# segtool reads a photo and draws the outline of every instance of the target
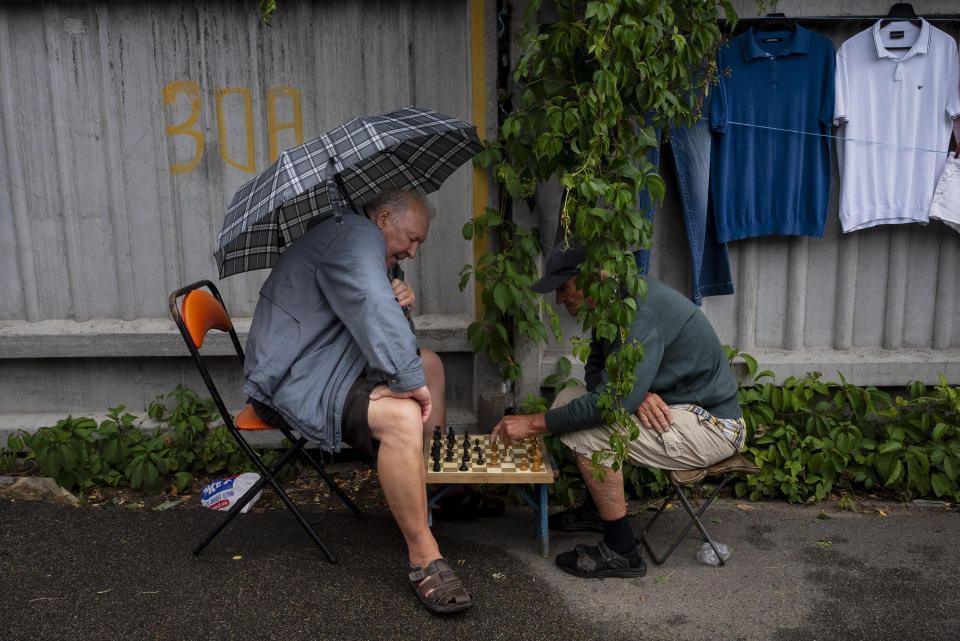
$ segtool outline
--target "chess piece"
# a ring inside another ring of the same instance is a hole
[[[531,468],[533,472],[540,472],[542,464],[542,460],[539,454],[539,451],[537,451],[534,456],[532,462]]]
[[[499,460],[498,456],[496,452],[492,452],[490,456],[490,466],[493,467],[499,466]]]
[[[439,458],[435,458],[437,459],[434,459],[434,463],[432,469],[435,472],[439,472],[442,470],[442,466]]]
[[[444,457],[444,461],[447,462],[451,462],[454,460],[453,457],[454,452],[452,448],[448,447],[446,451],[446,456]]]
[[[526,457],[522,457],[521,461],[521,465],[519,469],[522,471],[526,471],[529,469],[527,459]]]
[[[474,446],[473,451],[476,452],[481,452],[480,443],[479,439],[475,439],[474,442]]]
[[[459,466],[458,470],[462,472],[464,471],[468,471],[467,462],[470,459],[468,458],[462,461],[460,466]]]

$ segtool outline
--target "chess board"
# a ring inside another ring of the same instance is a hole
[[[448,462],[443,460],[446,456],[446,436],[443,436],[440,463],[442,467],[438,473],[433,471],[433,461],[431,457],[432,437],[425,439],[423,452],[427,483],[469,483],[473,484],[496,483],[512,484],[535,483],[553,483],[554,473],[542,437],[537,435],[534,440],[535,447],[539,448],[542,460],[540,470],[535,473],[532,469],[532,457],[525,444],[508,447],[499,442],[498,447],[499,461],[497,465],[490,465],[491,448],[488,434],[469,434],[471,445],[469,450],[471,457],[465,472],[459,470],[463,453],[463,434],[457,434],[456,444],[453,449],[453,460]],[[475,440],[479,440],[479,445],[483,454],[483,464],[477,464],[478,455],[473,449]],[[527,458],[527,470],[520,470],[523,456]]]

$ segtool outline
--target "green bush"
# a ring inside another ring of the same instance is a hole
[[[748,451],[762,472],[739,481],[734,488],[738,496],[748,495],[753,501],[761,497],[783,497],[792,502],[820,500],[836,489],[883,490],[903,499],[933,496],[950,500],[960,500],[960,388],[949,385],[941,375],[939,384],[930,388],[918,382],[909,383],[902,395],[893,396],[872,386],[860,387],[848,383],[841,375],[841,383],[821,381],[817,372],[798,379],[791,377],[776,386],[772,373],[766,371],[756,375],[753,386],[740,389],[740,401],[748,427]]]
[[[0,449],[0,469],[9,470],[15,465],[18,452],[27,451],[24,463],[33,464],[40,475],[53,477],[62,488],[81,490],[103,486],[120,486],[155,493],[183,493],[191,488],[197,474],[234,474],[255,469],[222,424],[210,426],[221,419],[211,398],[202,399],[190,389],[179,386],[166,397],[159,397],[148,407],[147,414],[161,424],[148,433],[139,429],[137,416],[124,412],[124,405],[111,409],[107,419],[98,424],[93,418],[67,416],[53,426],[39,428],[33,435],[21,430],[9,436],[6,448]],[[279,452],[267,451],[263,457],[268,466],[280,457]],[[288,479],[296,474],[292,466],[286,465],[278,476]],[[165,399],[173,399],[172,409],[167,411]]]
[[[960,387],[949,385],[941,375],[939,384],[932,387],[912,381],[896,396],[872,386],[862,387],[849,384],[841,374],[839,383],[822,381],[820,373],[810,373],[801,378],[790,377],[778,385],[771,371],[757,372],[757,361],[749,355],[728,348],[729,359],[743,358],[752,383],[740,387],[739,400],[747,426],[747,454],[762,470],[757,475],[741,475],[732,488],[736,495],[756,500],[763,498],[783,498],[790,502],[809,502],[823,500],[832,492],[861,491],[865,493],[883,492],[904,500],[928,497],[960,502]],[[547,436],[547,445],[561,474],[552,490],[556,502],[573,504],[577,492],[585,489],[573,456],[555,437]],[[626,464],[623,468],[626,491],[632,499],[664,494],[671,487],[665,472]],[[548,408],[548,400],[530,398],[519,409],[527,414]],[[562,367],[551,381],[559,388],[568,384],[569,367]]]

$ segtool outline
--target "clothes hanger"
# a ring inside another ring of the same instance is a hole
[[[886,17],[881,20],[881,28],[882,28],[893,22],[902,21],[907,21],[919,26],[922,22],[915,12],[913,6],[909,3],[897,3],[892,6]]]
[[[761,19],[756,31],[764,32],[773,31],[796,31],[796,26],[795,22],[786,17],[784,13],[769,13]]]
[[[894,22],[909,22],[917,26],[921,26],[922,22],[915,12],[911,4],[907,3],[898,3],[893,5],[885,18],[881,20],[880,25],[881,29]],[[911,48],[908,46],[902,46],[888,45],[885,49],[892,50],[905,50]],[[903,31],[899,31],[899,36],[892,36],[903,38]],[[897,32],[891,32],[892,34]]]

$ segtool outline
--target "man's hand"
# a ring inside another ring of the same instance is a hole
[[[661,434],[669,430],[672,419],[671,411],[667,404],[656,394],[648,392],[640,405],[635,412],[641,424],[648,429],[653,429]]]
[[[402,280],[396,278],[391,281],[391,284],[396,300],[404,310],[404,313],[408,315],[414,304],[415,300],[415,295],[409,284]]]
[[[514,445],[533,435],[541,434],[546,432],[544,412],[528,415],[505,415],[493,429],[490,436],[490,442],[494,443],[498,437],[506,445]]]
[[[431,397],[428,388],[424,386],[411,390],[400,392],[395,392],[385,385],[378,385],[374,387],[369,396],[370,401],[375,401],[384,398],[411,398],[419,403],[421,407],[422,419],[424,423],[428,421],[432,406]]]

